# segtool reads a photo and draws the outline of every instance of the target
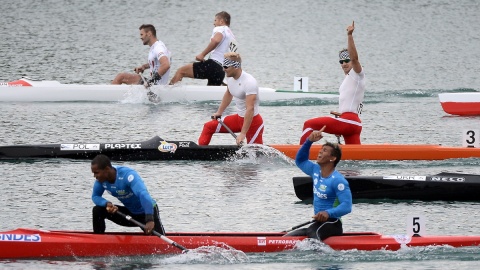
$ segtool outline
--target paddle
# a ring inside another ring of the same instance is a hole
[[[189,250],[181,245],[177,243],[163,235],[153,230],[152,233],[160,238],[164,241],[180,249],[184,252],[188,252]],[[130,216],[123,213],[117,210],[116,213],[123,217],[129,221],[137,225],[143,229],[145,229],[145,225],[134,219]]]
[[[337,118],[342,114],[340,114],[337,112],[331,111],[331,114],[335,116],[335,118]],[[340,139],[341,135],[339,135],[335,134],[335,135],[337,138],[338,143],[339,145],[341,144],[341,140]]]
[[[220,117],[216,117],[216,120],[231,134],[236,140],[237,136],[228,126],[224,124]],[[214,115],[213,117],[212,115],[212,119],[215,119]]]
[[[236,140],[237,136],[223,121],[222,121],[220,117],[217,117],[216,120],[231,134]],[[240,146],[243,146],[243,142],[242,143],[241,141]],[[212,118],[213,119],[214,119],[213,115]]]
[[[310,220],[312,221],[308,221],[303,223],[290,228],[283,231],[282,232],[286,233],[302,227],[310,224],[315,222],[317,220]]]
[[[148,90],[147,95],[150,101],[154,103],[159,103],[160,101],[160,100],[156,94],[150,89],[151,85],[148,81],[143,75],[142,73],[138,73],[138,75],[140,75],[144,83],[144,87]]]

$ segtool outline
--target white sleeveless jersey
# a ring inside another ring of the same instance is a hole
[[[244,71],[243,70],[241,76],[236,80],[232,77],[227,77],[228,90],[232,95],[236,105],[237,110],[237,114],[242,117],[244,117],[246,112],[246,104],[245,100],[247,95],[255,94],[256,98],[254,108],[254,117],[259,113],[259,88],[256,80],[253,76],[249,74]]]
[[[223,37],[222,40],[217,46],[211,53],[209,58],[214,60],[220,63],[223,63],[224,58],[224,54],[228,52],[236,52],[238,48],[237,45],[234,34],[228,26],[218,26],[213,29],[213,33],[212,34],[211,39],[214,37],[217,32],[222,34]]]
[[[148,57],[148,61],[150,69],[150,75],[151,75],[155,72],[157,72],[160,66],[160,64],[159,59],[164,56],[166,56],[170,64],[171,62],[171,53],[166,47],[164,43],[158,40],[150,47],[150,51]],[[163,75],[161,79],[157,84],[163,85],[167,85],[169,82],[169,77],[170,69],[168,69],[166,73]]]
[[[352,68],[348,74],[345,77],[339,89],[339,113],[351,112],[359,114],[361,111],[363,105],[361,105],[364,99],[365,87],[365,74],[362,66],[362,70],[360,73],[356,73]]]

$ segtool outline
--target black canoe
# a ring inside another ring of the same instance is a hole
[[[52,158],[83,159],[92,159],[98,154],[102,153],[117,161],[148,160],[224,160],[235,155],[236,151],[241,147],[233,145],[200,146],[190,141],[166,141],[156,136],[147,141],[130,143],[124,142],[119,143],[115,142],[109,143],[71,143],[32,145],[0,146],[0,159],[13,159]]]
[[[446,172],[435,175],[425,176],[410,176],[406,175],[386,176],[345,176],[349,183],[353,199],[382,199],[405,200],[414,200],[431,201],[435,200],[452,201],[480,201],[480,175],[453,173],[444,173]],[[311,177],[306,176],[300,177],[293,177],[293,183],[296,196],[301,200],[313,199],[313,182]]]

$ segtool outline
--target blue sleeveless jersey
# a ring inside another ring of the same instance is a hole
[[[117,173],[115,183],[112,184],[107,181],[100,183],[97,179],[93,185],[92,199],[95,205],[105,207],[108,201],[102,197],[103,193],[106,191],[111,195],[119,199],[122,203],[128,209],[134,214],[140,214],[153,215],[153,209],[155,202],[151,197],[142,179],[134,169],[122,166],[113,166],[116,170]]]
[[[314,198],[313,202],[314,208],[314,214],[325,210],[331,218],[339,218],[351,212],[352,208],[352,197],[348,182],[342,174],[336,170],[326,178],[321,177],[321,170],[320,165],[309,160],[309,153],[312,143],[308,138],[298,152],[296,156],[296,164],[303,172],[312,177],[313,181],[313,188]]]

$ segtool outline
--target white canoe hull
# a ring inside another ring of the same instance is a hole
[[[35,81],[24,78],[15,82],[9,83],[0,83],[0,102],[66,102],[70,101],[91,102],[106,102],[135,101],[148,100],[147,95],[148,90],[143,85],[92,85],[70,84],[62,84],[56,81]],[[186,85],[164,86],[151,86],[151,90],[160,98],[161,102],[197,102],[215,100],[221,100],[226,90],[226,86],[208,86]],[[261,101],[275,101],[297,99],[338,99],[338,95],[334,94],[324,94],[317,92],[302,92],[277,90],[270,88],[260,87],[260,91],[259,95]],[[32,86],[25,86],[20,83],[26,83]]]
[[[480,115],[480,92],[466,92],[464,93],[443,93],[439,94],[439,99],[442,107],[445,112],[454,115],[464,115],[462,116]]]

